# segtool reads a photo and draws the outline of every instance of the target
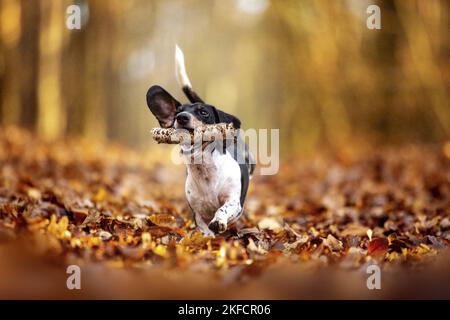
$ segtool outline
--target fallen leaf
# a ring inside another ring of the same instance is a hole
[[[327,247],[332,251],[339,251],[343,250],[343,245],[342,241],[339,240],[334,237],[333,235],[329,234],[326,239],[323,240],[323,244]]]
[[[282,229],[281,225],[275,218],[271,218],[267,217],[268,218],[264,218],[258,223],[258,227],[263,230],[266,229],[274,231],[278,231],[278,230]]]
[[[249,238],[249,244],[248,242],[247,248],[249,251],[264,255],[265,254],[267,253],[267,250],[263,249],[260,245],[257,246],[253,240],[254,239]]]
[[[387,239],[385,238],[375,238],[369,242],[368,247],[368,254],[372,256],[379,255],[384,255],[387,251],[389,247],[389,243]]]

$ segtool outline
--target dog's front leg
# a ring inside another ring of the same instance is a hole
[[[211,221],[208,226],[210,230],[217,234],[217,233],[221,233],[225,232],[229,223],[234,222],[238,218],[242,211],[242,207],[238,198],[234,198],[225,202],[216,212],[214,217]]]
[[[202,233],[205,236],[214,236],[214,232],[208,228],[208,224],[205,222],[201,216],[195,213],[194,212],[194,217],[195,223],[197,227]]]

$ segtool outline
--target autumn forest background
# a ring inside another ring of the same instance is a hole
[[[178,43],[185,52],[188,71],[195,88],[208,102],[239,115],[247,128],[282,128],[283,141],[297,151],[310,152],[325,145],[339,146],[360,135],[386,143],[445,141],[450,135],[450,110],[448,106],[449,68],[449,3],[445,1],[378,1],[382,14],[382,30],[369,30],[366,25],[368,1],[136,1],[77,1],[82,9],[82,30],[69,30],[65,27],[66,9],[73,1],[41,1],[1,0],[0,117],[3,126],[12,124],[30,128],[43,137],[52,139],[65,135],[82,135],[96,139],[109,139],[134,146],[155,147],[149,142],[148,131],[155,123],[145,105],[145,92],[151,84],[161,84],[180,99],[184,98],[176,82],[174,72],[174,44]]]
[[[59,0],[0,0],[0,273],[0,298],[283,298],[420,298],[449,297],[450,193],[450,110],[449,106],[450,68],[450,1],[441,0],[341,0],[337,1],[265,0],[202,1],[198,0]],[[277,176],[254,176],[247,196],[245,217],[231,234],[210,238],[197,233],[184,197],[185,169],[170,162],[171,147],[158,145],[151,139],[150,129],[158,125],[146,106],[145,95],[150,85],[160,84],[181,101],[187,101],[176,82],[174,59],[175,43],[184,51],[188,73],[195,90],[205,101],[241,118],[244,128],[280,129],[281,166]],[[366,266],[377,262],[384,272],[383,291],[368,291],[365,283]],[[67,291],[65,267],[69,264],[83,266],[83,291]],[[81,30],[68,30],[66,8],[74,3],[81,8]],[[367,7],[373,3],[381,8],[381,30],[366,28]]]

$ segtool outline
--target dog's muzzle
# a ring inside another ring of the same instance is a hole
[[[189,113],[185,112],[180,112],[182,113],[177,114],[176,119],[177,123],[181,126],[185,126],[189,123],[191,119],[191,115]]]

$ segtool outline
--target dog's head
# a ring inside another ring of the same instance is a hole
[[[155,85],[150,88],[147,93],[147,104],[150,110],[157,119],[162,128],[168,128],[172,127],[182,129],[192,130],[201,125],[207,124],[228,123],[232,123],[236,129],[240,128],[241,123],[238,118],[230,114],[224,112],[211,105],[204,103],[201,99],[196,96],[191,96],[185,91],[192,103],[186,104],[182,104],[160,86]],[[191,91],[190,94],[196,94]]]

